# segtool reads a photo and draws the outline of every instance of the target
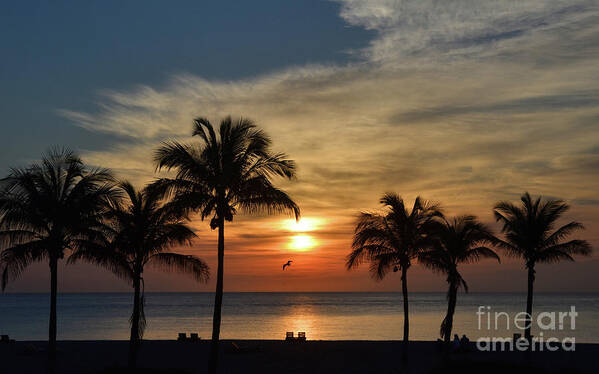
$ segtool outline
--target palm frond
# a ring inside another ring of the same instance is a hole
[[[540,197],[534,198],[527,192],[521,196],[521,205],[517,206],[508,202],[501,202],[496,204],[494,210],[496,219],[503,224],[502,231],[505,237],[504,239],[495,238],[492,242],[496,247],[506,250],[507,255],[523,258],[528,266],[534,266],[534,262],[556,262],[562,260],[572,260],[574,255],[590,255],[590,245],[584,240],[574,240],[563,243],[564,240],[578,230],[584,229],[581,223],[571,222],[554,231],[554,225],[570,207],[563,201],[556,199],[545,200]]]
[[[349,254],[346,259],[346,266],[348,270],[355,268],[365,261],[375,261],[376,256],[387,253],[392,253],[393,249],[384,245],[380,244],[367,244],[357,247],[353,250]]]
[[[538,262],[549,263],[555,263],[561,260],[574,261],[573,255],[589,256],[592,252],[592,247],[586,240],[572,240],[570,241],[558,244],[547,247],[537,252],[534,259]]]
[[[243,178],[250,178],[254,176],[261,176],[269,179],[276,176],[292,179],[295,175],[296,169],[296,165],[294,161],[288,159],[286,154],[280,153],[271,155],[267,153],[258,156],[254,154],[257,151],[253,150],[251,154],[247,149],[243,156],[254,159],[256,160],[253,163],[247,162],[251,160],[246,159],[244,163],[247,169],[243,173]]]
[[[203,184],[189,180],[177,178],[161,178],[154,181],[148,188],[154,190],[170,203],[173,207],[178,204],[178,211],[196,211],[204,209],[209,202],[213,199],[213,195],[209,191]]]
[[[132,267],[132,265],[127,256],[119,252],[113,250],[110,246],[106,247],[102,246],[93,246],[89,246],[83,247],[71,254],[66,262],[69,264],[74,264],[80,262],[87,262],[103,268],[113,273],[115,276],[128,282],[132,282],[135,276]]]
[[[154,160],[157,166],[157,170],[166,169],[166,170],[177,169],[177,179],[186,179],[190,180],[197,179],[201,179],[206,177],[210,174],[207,166],[198,151],[191,146],[174,141],[163,142],[161,147],[156,150],[154,156]]]
[[[2,291],[6,288],[8,282],[15,280],[19,277],[28,266],[35,262],[40,262],[48,259],[49,255],[48,251],[46,250],[48,243],[44,240],[34,240],[18,244],[12,247],[6,248],[3,250],[0,256],[0,264],[2,267]]]
[[[26,229],[10,229],[8,230],[0,231],[0,248],[5,248],[16,243],[23,243],[28,241],[32,241],[40,238],[39,234],[34,231]]]
[[[175,271],[193,276],[196,281],[206,283],[209,278],[209,267],[205,262],[196,256],[173,253],[158,253],[151,256],[150,259],[149,265],[164,271]]]
[[[192,135],[201,137],[205,144],[213,144],[217,143],[217,139],[212,125],[208,119],[201,117],[199,117],[194,120],[194,123]]]
[[[163,192],[153,186],[147,186],[139,192],[130,183],[124,182],[119,185],[120,189],[124,190],[128,200],[112,206],[106,215],[111,224],[111,242],[106,244],[93,243],[85,250],[76,251],[73,257],[73,261],[83,259],[107,268],[120,277],[132,280],[137,272],[143,272],[143,266],[148,263],[160,261],[164,252],[173,246],[184,245],[191,245],[196,236],[195,232],[185,224],[188,220],[188,211],[179,206],[177,200],[171,200],[163,196]],[[176,270],[177,263],[173,262],[171,267],[164,264],[163,268],[167,270]],[[200,269],[202,261],[192,256],[188,260],[191,265],[194,259],[200,262],[195,266]],[[184,266],[180,271],[189,271]]]
[[[433,245],[433,224],[436,217],[441,217],[442,213],[437,205],[423,202],[418,197],[412,211],[408,212],[402,199],[397,193],[385,193],[379,201],[386,209],[386,214],[362,212],[356,221],[352,244],[352,250],[346,259],[346,266],[348,270],[356,267],[366,261],[370,262],[370,271],[373,278],[380,280],[391,270],[401,269],[402,266],[408,267],[413,259],[417,258],[422,251],[431,250]],[[429,265],[434,266],[431,260]]]
[[[67,251],[75,251],[83,246],[106,242],[104,226],[104,214],[109,203],[117,198],[113,189],[114,180],[110,172],[104,169],[95,169],[87,167],[77,155],[67,149],[54,148],[45,154],[41,161],[26,168],[15,168],[2,180],[0,194],[0,245],[5,249],[2,255],[3,277],[4,282],[17,278],[30,263],[38,261],[63,259]]]
[[[240,118],[235,121],[229,116],[222,119],[217,134],[213,126],[206,118],[200,117],[194,120],[193,134],[201,139],[200,143],[193,146],[172,141],[164,143],[155,153],[157,169],[176,169],[176,177],[172,179],[163,179],[155,182],[156,186],[164,191],[166,195],[175,196],[180,208],[186,207],[188,212],[200,212],[202,220],[212,216],[213,223],[222,219],[230,221],[239,209],[251,214],[258,213],[276,214],[289,212],[299,218],[300,209],[289,195],[272,184],[272,178],[277,177],[293,178],[295,174],[295,163],[282,153],[271,153],[270,148],[271,139],[250,120],[246,118]]]
[[[571,235],[576,231],[580,230],[584,230],[584,226],[578,222],[570,222],[562,226],[556,230],[550,235],[549,235],[545,241],[545,244],[549,246],[557,244],[566,238]]]
[[[401,265],[397,258],[396,254],[392,252],[388,252],[371,256],[370,261],[370,273],[373,279],[380,281],[384,279],[388,272],[396,267],[400,268]]]
[[[275,187],[264,177],[257,177],[249,180],[243,185],[243,190],[238,192],[237,199],[237,204],[243,210],[249,213],[260,213],[264,212],[269,214],[290,212],[298,220],[300,216],[300,208],[291,198],[287,193]]]
[[[448,252],[439,246],[439,247],[432,249],[422,251],[417,255],[418,263],[422,265],[436,273],[440,273],[443,274],[447,272],[449,268],[453,265],[452,259]]]
[[[193,240],[197,237],[194,231],[190,227],[185,224],[180,222],[172,223],[168,223],[162,222],[159,227],[155,227],[154,231],[151,233],[150,237],[146,237],[145,245],[144,247],[148,253],[158,252],[176,245],[184,246],[191,245]]]
[[[496,252],[489,248],[484,246],[481,246],[470,249],[467,252],[463,258],[465,263],[469,263],[478,261],[482,258],[489,258],[497,260],[498,262],[502,262],[500,258]]]

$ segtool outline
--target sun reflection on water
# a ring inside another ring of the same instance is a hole
[[[288,314],[281,317],[281,324],[285,327],[286,331],[293,331],[296,337],[298,332],[305,332],[308,340],[318,340],[320,337],[317,319],[313,312],[311,307],[303,307],[301,308],[295,308]]]

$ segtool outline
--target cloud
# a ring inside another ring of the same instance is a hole
[[[107,145],[105,150],[84,153],[85,159],[92,163],[112,167],[121,175],[142,184],[155,176],[151,153],[163,139],[176,138],[190,142],[191,119],[201,114],[215,121],[228,114],[251,117],[273,137],[275,149],[287,152],[299,165],[298,181],[280,184],[294,196],[307,214],[334,218],[323,239],[331,238],[324,252],[332,265],[341,266],[349,241],[333,233],[346,232],[356,212],[376,207],[381,193],[395,190],[409,199],[419,195],[443,202],[451,213],[473,213],[491,221],[491,205],[498,200],[516,198],[522,191],[560,197],[575,202],[573,213],[587,220],[587,237],[599,246],[599,209],[595,199],[599,184],[597,152],[599,131],[599,10],[594,1],[370,1],[340,0],[340,15],[348,24],[376,31],[374,40],[357,52],[361,60],[343,65],[314,65],[293,67],[238,81],[219,81],[187,74],[173,76],[164,86],[140,86],[121,91],[100,91],[96,113],[82,113],[72,108],[60,110],[60,114],[87,129],[136,139],[135,143],[126,142]],[[266,217],[255,219],[239,218],[244,225],[235,235],[237,247],[250,246],[253,236],[242,230],[262,230]],[[258,234],[270,240],[280,240],[278,232]]]
[[[518,1],[460,0],[449,2],[430,0],[409,1],[393,0],[367,1],[359,0],[340,0],[342,8],[340,14],[349,24],[377,31],[380,35],[362,52],[369,60],[382,63],[395,62],[398,58],[432,56],[434,61],[438,61],[440,52],[447,58],[463,57],[480,58],[489,54],[500,54],[504,48],[509,48],[531,39],[538,42],[543,42],[538,33],[567,29],[575,23],[597,17],[595,4],[591,1]],[[515,43],[501,43],[505,41]]]
[[[599,206],[599,199],[574,199],[573,198],[572,203],[580,205],[584,205]]]
[[[444,106],[433,108],[428,108],[401,113],[391,119],[393,122],[402,123],[409,123],[420,122],[449,117],[472,114],[479,114],[504,115],[540,112],[549,113],[566,110],[570,110],[582,108],[595,108],[599,99],[599,91],[594,91],[590,92],[565,92],[555,95],[548,95],[532,96],[487,104],[452,106]]]

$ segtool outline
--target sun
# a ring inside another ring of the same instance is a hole
[[[311,249],[316,246],[317,242],[312,236],[304,234],[299,234],[291,237],[288,244],[288,248],[295,251],[307,251]]]
[[[292,219],[288,219],[281,222],[281,227],[286,231],[294,234],[289,237],[287,248],[294,251],[301,252],[308,251],[315,247],[318,243],[314,235],[308,233],[318,231],[324,222],[324,219],[311,217],[304,217],[297,221]]]

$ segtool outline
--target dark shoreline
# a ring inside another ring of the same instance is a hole
[[[222,373],[246,373],[250,372],[273,373],[283,372],[296,373],[392,373],[405,372],[401,361],[402,341],[310,341],[303,343],[288,343],[278,340],[222,340]],[[454,353],[444,357],[435,342],[414,341],[409,343],[409,360],[407,369],[409,373],[435,373],[439,370],[461,371],[467,373],[482,370],[486,373],[504,372],[511,374],[523,372],[542,373],[599,373],[599,344],[577,343],[576,351],[534,352],[529,359],[524,352],[481,352],[477,351]],[[58,341],[58,373],[125,373],[117,369],[126,366],[128,341]],[[188,342],[149,340],[142,343],[138,367],[157,370],[151,373],[177,372],[182,373],[200,373],[205,372],[210,341]],[[44,350],[47,342],[39,341],[22,341],[0,345],[1,373],[43,373],[46,356]]]

